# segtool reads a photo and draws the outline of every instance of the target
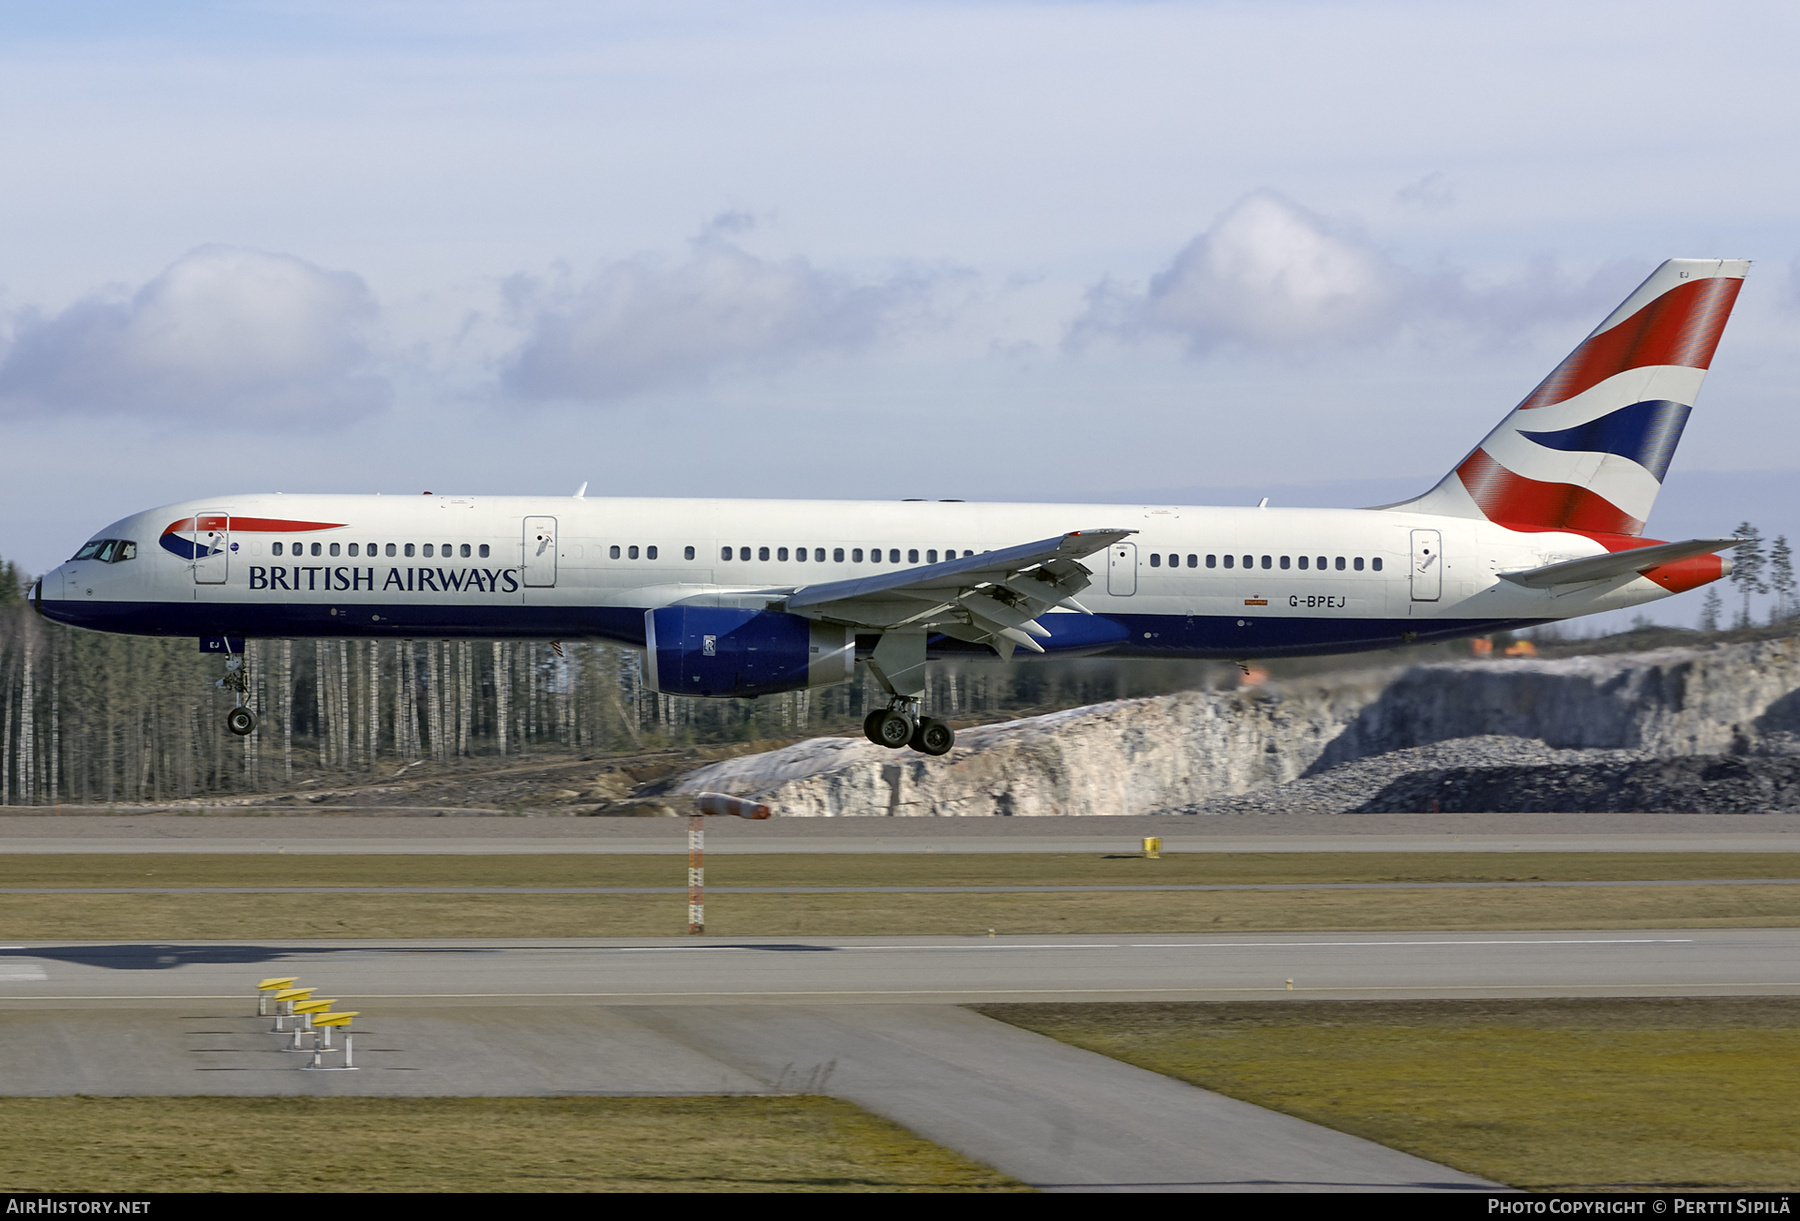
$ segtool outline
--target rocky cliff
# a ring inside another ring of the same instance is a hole
[[[1022,816],[1132,814],[1258,808],[1257,795],[1324,793],[1331,808],[1355,809],[1375,791],[1425,764],[1424,747],[1433,766],[1552,763],[1579,767],[1587,752],[1614,762],[1683,756],[1800,755],[1800,640],[1551,660],[1482,661],[1352,673],[1303,682],[1115,702],[963,731],[952,754],[938,760],[884,749],[859,739],[820,739],[704,767],[683,779],[676,792],[713,790],[758,797],[788,816]],[[1354,785],[1318,783],[1329,773],[1368,778]]]

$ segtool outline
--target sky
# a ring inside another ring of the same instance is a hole
[[[1778,4],[1028,3],[127,3],[0,6],[0,554],[42,571],[112,519],[165,502],[251,490],[590,494],[1233,502],[1274,490],[1277,503],[1359,503],[1429,487],[1664,257],[1747,257],[1755,263],[1666,485],[1684,529],[1727,532],[1740,520],[1800,535],[1785,489],[1800,470],[1800,216],[1799,10]]]

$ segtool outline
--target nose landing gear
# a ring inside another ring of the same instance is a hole
[[[248,674],[245,667],[245,660],[242,654],[228,654],[226,658],[226,675],[215,683],[219,689],[229,691],[234,695],[235,705],[226,715],[226,727],[233,735],[241,737],[247,736],[255,730],[258,720],[248,705],[249,691]]]

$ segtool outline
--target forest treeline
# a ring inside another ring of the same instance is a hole
[[[744,701],[665,696],[644,687],[638,651],[599,643],[282,640],[248,640],[245,655],[258,730],[240,739],[223,727],[233,696],[214,685],[225,671],[219,654],[200,654],[196,640],[117,636],[64,627],[35,615],[22,595],[22,573],[0,561],[0,806],[148,802],[286,790],[313,778],[383,778],[406,764],[645,749],[672,744],[751,740],[853,730],[880,696],[870,680]],[[1203,685],[1208,669],[1201,663],[1117,663],[1071,660],[1007,665],[977,662],[934,667],[925,707],[944,717],[978,719]]]

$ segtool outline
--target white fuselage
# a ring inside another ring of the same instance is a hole
[[[1070,648],[1121,655],[1255,657],[1379,648],[1414,639],[1466,635],[1643,604],[1670,591],[1636,573],[1573,587],[1531,590],[1498,575],[1607,551],[1583,533],[1517,530],[1468,518],[1367,510],[927,502],[249,494],[170,504],[117,522],[94,537],[135,543],[132,559],[72,559],[44,578],[38,605],[51,618],[104,631],[205,637],[592,638],[642,645],[644,613],[666,606],[757,606],[783,591],[920,565],[1079,530],[1128,529],[1134,536],[1085,561],[1094,575],[1079,604],[1122,629],[1108,639],[1077,632]],[[1054,637],[1067,609],[1046,617]]]

